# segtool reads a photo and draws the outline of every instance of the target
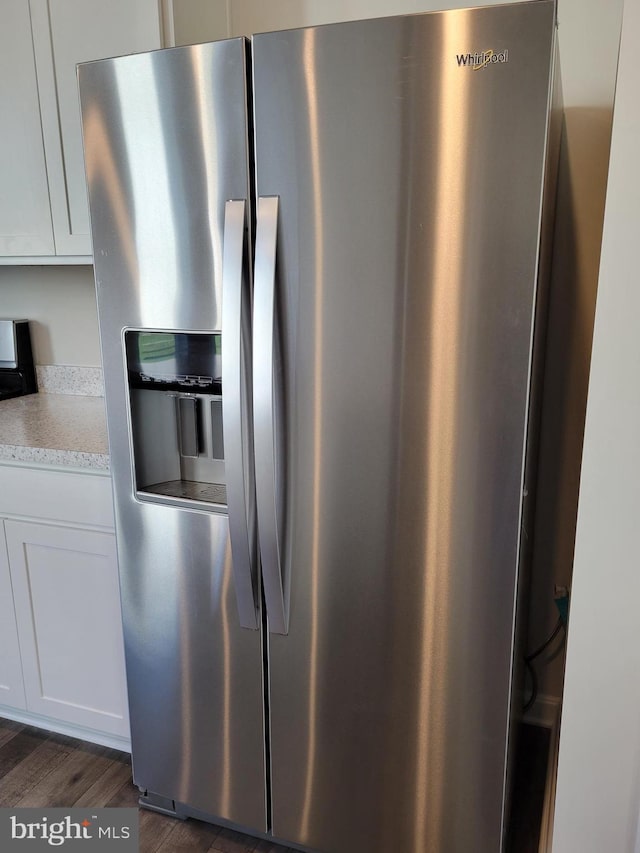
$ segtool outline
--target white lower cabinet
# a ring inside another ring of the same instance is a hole
[[[108,525],[113,525],[109,477],[72,472],[48,471],[0,465],[0,553],[0,715],[114,746],[127,749],[129,730],[115,535]],[[24,518],[29,505],[40,514],[40,518]],[[79,526],[70,523],[75,515]]]
[[[21,662],[13,599],[11,577],[5,542],[0,535],[0,705],[5,705],[19,709],[26,709]]]
[[[127,736],[126,695],[123,680],[123,648],[121,631],[113,629],[121,624],[114,534],[22,522],[4,521],[21,655],[26,705],[30,711],[116,735]]]
[[[0,162],[6,165],[0,178],[0,264],[91,263],[91,248],[76,69],[77,63],[194,42],[227,38],[229,3],[221,0],[0,0]]]

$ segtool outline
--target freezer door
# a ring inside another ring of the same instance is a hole
[[[271,375],[254,393],[256,445],[274,456],[256,460],[259,528],[268,607],[273,835],[325,853],[498,853],[501,843],[522,484],[555,4],[535,3],[368,21],[253,37],[258,218],[257,222],[254,339],[273,342],[271,356],[255,348],[254,372],[269,358]]]
[[[266,832],[263,659],[257,579],[252,577],[251,530],[252,474],[247,465],[247,375],[250,234],[247,95],[247,45],[238,39],[86,64],[79,72],[113,480],[135,782],[148,793],[211,816]],[[203,382],[220,383],[218,341],[222,337],[222,437],[220,427],[220,391],[196,394]],[[131,442],[129,428],[133,420],[137,430]],[[227,491],[217,480],[224,470]],[[125,340],[130,372],[125,368]]]

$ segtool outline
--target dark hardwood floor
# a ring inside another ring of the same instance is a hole
[[[137,807],[139,793],[131,781],[130,756],[122,752],[0,719],[0,807]],[[195,820],[181,821],[139,808],[141,853],[257,853],[287,853],[288,848]],[[537,853],[544,795],[550,731],[532,726],[523,726],[516,762],[512,816],[507,849],[510,853]]]
[[[139,793],[131,781],[130,757],[125,753],[0,719],[0,807],[136,807]],[[139,808],[140,832],[140,853],[243,853],[287,853],[288,848],[195,820],[181,821]]]

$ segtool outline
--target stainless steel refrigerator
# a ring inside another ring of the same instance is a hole
[[[534,483],[537,380],[540,372],[558,124],[554,98],[555,3],[539,2],[355,22],[265,34],[84,64],[79,74],[114,492],[130,708],[134,778],[148,806],[209,820],[324,853],[495,853],[503,845],[512,721],[518,710],[516,612],[527,548],[525,526]]]

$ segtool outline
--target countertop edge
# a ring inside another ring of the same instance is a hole
[[[49,466],[66,469],[109,473],[109,455],[84,451],[0,444],[0,463],[32,465],[36,467],[44,467]]]

